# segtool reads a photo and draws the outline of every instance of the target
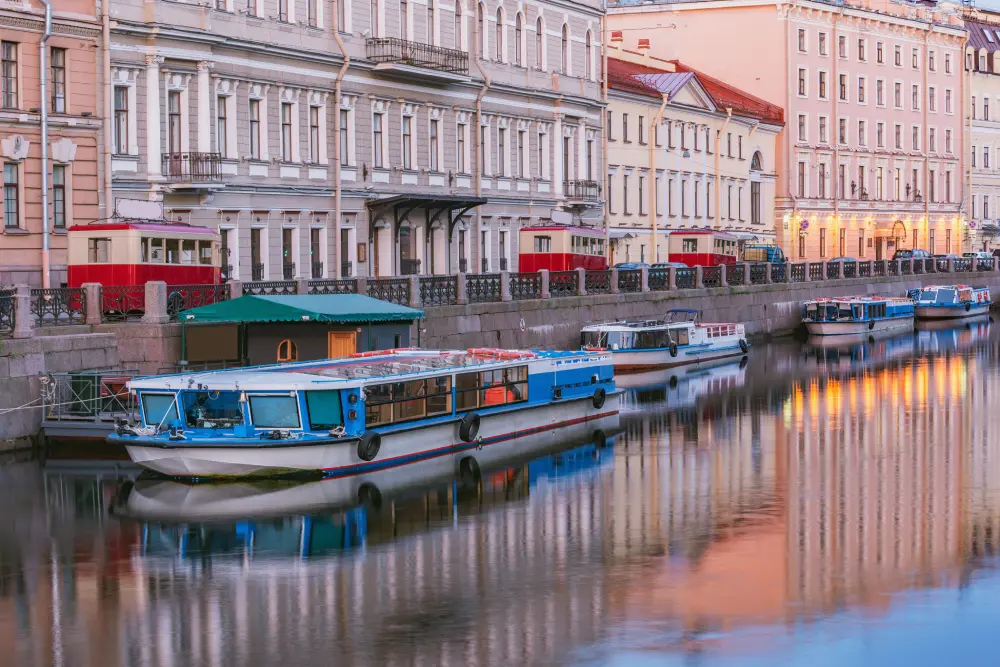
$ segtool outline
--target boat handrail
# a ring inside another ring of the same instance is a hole
[[[512,350],[507,350],[496,348],[469,348],[466,353],[472,356],[477,356],[493,358],[501,360],[526,359],[537,358],[537,354],[533,352]]]

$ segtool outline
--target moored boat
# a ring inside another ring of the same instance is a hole
[[[584,350],[611,353],[615,371],[634,372],[692,364],[746,354],[749,348],[743,323],[703,323],[698,321],[698,310],[674,309],[662,320],[617,321],[585,326],[581,331],[581,345]]]
[[[142,378],[128,382],[141,410],[139,424],[120,423],[109,439],[123,444],[134,462],[154,472],[179,478],[230,478],[311,474],[329,476],[355,475],[432,459],[449,459],[457,469],[471,453],[481,458],[483,450],[526,448],[555,437],[555,430],[590,423],[600,441],[607,417],[618,418],[620,392],[615,389],[611,356],[606,353],[572,352],[540,352],[476,349],[464,351],[397,350],[360,354],[342,359]]]
[[[929,285],[919,289],[909,290],[908,295],[915,303],[915,315],[917,319],[933,320],[938,319],[953,319],[980,316],[989,312],[991,303],[989,287],[973,287],[965,285]]]
[[[914,305],[912,299],[906,298],[871,296],[856,296],[854,297],[822,298],[806,301],[803,305],[803,322],[811,335],[829,335],[862,334],[870,332],[912,331],[914,326]]]

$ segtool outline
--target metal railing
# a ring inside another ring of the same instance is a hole
[[[313,262],[311,266],[311,279],[322,279],[324,276],[324,264],[321,262]]]
[[[802,263],[791,264],[791,271],[790,282],[804,282],[806,279],[806,270],[805,272],[806,265]]]
[[[551,297],[577,296],[579,293],[579,274],[575,271],[559,271],[549,273],[549,293]]]
[[[765,284],[767,281],[766,264],[750,264],[750,284],[753,285]]]
[[[828,262],[826,266],[826,280],[835,279],[839,278],[840,274],[840,270],[841,262]]]
[[[216,153],[186,152],[184,153],[166,153],[161,156],[162,171],[165,178],[176,181],[205,182],[222,180],[221,165],[221,155]]]
[[[243,293],[253,295],[269,295],[292,294],[297,294],[298,288],[297,282],[292,280],[284,280],[282,281],[252,281],[243,284]]]
[[[952,266],[954,272],[968,272],[973,270],[973,259],[966,259],[956,259],[952,260]]]
[[[669,269],[649,269],[647,277],[647,286],[652,291],[664,291],[669,289]]]
[[[471,274],[466,277],[466,289],[468,301],[472,303],[498,302],[502,300],[502,292],[501,275],[498,273],[485,273],[481,274]]]
[[[823,265],[820,263],[809,263],[809,281],[816,281],[824,279],[823,269]]]
[[[379,63],[394,63],[458,74],[467,75],[469,71],[468,53],[464,51],[411,41],[393,37],[371,37],[366,40],[366,58]]]
[[[976,271],[994,271],[996,267],[996,257],[987,259],[983,258],[978,259],[976,263]]]
[[[295,279],[296,275],[296,263],[284,263],[282,269],[283,279],[287,281]]]
[[[737,265],[733,265],[727,266],[727,283],[732,286],[743,286],[746,282],[746,273],[744,265],[739,264]]]
[[[342,277],[349,277],[353,276],[353,263],[349,261],[341,263],[341,273]]]
[[[886,260],[875,260],[872,266],[872,276],[882,276],[886,275]]]
[[[102,286],[100,291],[101,313],[102,322],[110,323],[141,319],[145,312],[145,287],[141,285],[131,286]]]
[[[127,382],[133,377],[139,375],[137,370],[108,370],[45,374],[41,394],[43,423],[47,421],[78,422],[96,422],[112,425],[116,418],[137,419],[138,407],[134,396],[127,388]]]
[[[642,291],[642,279],[640,270],[618,270],[618,291],[624,293],[634,293]]]
[[[430,276],[419,278],[420,301],[423,306],[455,305],[458,301],[458,276]]]
[[[373,298],[393,303],[399,305],[408,305],[410,301],[410,280],[407,278],[388,278],[384,279],[377,279],[368,281],[367,288],[367,295]]]
[[[587,294],[607,294],[611,293],[611,274],[610,270],[587,270],[585,273],[585,289]]]
[[[0,337],[10,337],[13,333],[15,326],[16,294],[16,289],[10,288],[0,289]]]
[[[86,294],[82,288],[32,288],[30,294],[30,307],[31,313],[34,317],[35,326],[65,326],[86,324]]]
[[[309,294],[357,294],[357,279],[340,279],[338,280],[315,280],[309,282]]]
[[[771,266],[771,283],[784,283],[788,280],[785,271],[785,263],[773,263]]]
[[[703,267],[702,272],[702,285],[706,288],[712,288],[721,286],[722,282],[721,267],[717,266],[710,267]],[[727,268],[727,277],[728,275],[728,266]]]
[[[590,180],[568,180],[564,182],[564,194],[567,199],[590,201],[600,201],[602,187],[598,181]]]
[[[264,281],[264,264],[259,263],[257,264],[253,264],[251,268],[251,277],[252,281]]]
[[[212,285],[182,285],[168,286],[166,303],[167,311],[170,320],[175,321],[179,319],[179,314],[183,311],[217,303],[227,300],[230,295],[229,284],[224,284]]]
[[[695,287],[696,281],[695,269],[691,268],[680,268],[675,270],[675,284],[677,289],[691,289]]]
[[[510,288],[511,298],[515,300],[536,299],[541,298],[541,274],[537,273],[514,273],[510,275]]]

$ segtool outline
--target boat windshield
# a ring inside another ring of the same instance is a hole
[[[951,303],[955,301],[956,291],[953,289],[939,289],[938,292],[938,301],[945,303]]]
[[[920,301],[936,301],[937,297],[937,290],[924,290],[921,291],[917,300]]]
[[[656,349],[669,347],[671,341],[670,336],[668,331],[664,329],[663,329],[636,332],[634,339],[634,349]]]
[[[852,319],[852,310],[850,304],[842,304],[839,308],[838,317],[841,319]]]
[[[585,331],[581,333],[581,347],[607,347],[608,339],[608,332],[602,331]]]
[[[146,424],[149,426],[156,426],[169,423],[178,419],[178,414],[176,402],[177,399],[176,394],[171,393],[167,394],[153,394],[142,392],[141,397],[142,409]]]
[[[249,401],[251,416],[254,426],[261,428],[299,428],[300,426],[297,397],[293,393],[281,395],[249,395]]]
[[[232,391],[186,391],[181,394],[182,407],[184,414],[186,426],[190,428],[200,428],[217,429],[228,428],[243,423],[242,409],[239,400],[240,392]]]

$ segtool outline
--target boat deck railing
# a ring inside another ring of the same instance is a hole
[[[93,431],[96,436],[112,427],[116,419],[136,419],[138,415],[138,406],[134,396],[127,388],[127,381],[141,374],[135,369],[106,369],[59,373],[47,373],[41,376],[42,387],[40,400],[42,412],[42,428],[47,431],[54,428],[58,430],[76,430],[82,437]]]

